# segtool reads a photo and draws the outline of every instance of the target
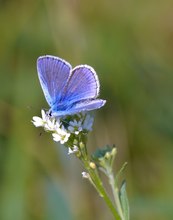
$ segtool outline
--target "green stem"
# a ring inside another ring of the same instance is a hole
[[[88,172],[91,179],[96,189],[101,196],[104,200],[107,205],[111,211],[116,220],[121,220],[121,219],[111,200],[107,194],[106,190],[104,188],[101,180],[96,170],[90,167],[89,162],[87,161],[83,161],[83,163],[85,167]]]
[[[124,217],[120,201],[119,196],[119,191],[117,185],[116,185],[114,176],[112,172],[112,170],[108,175],[109,180],[112,190],[116,206],[119,214],[121,218],[121,220],[125,220]]]

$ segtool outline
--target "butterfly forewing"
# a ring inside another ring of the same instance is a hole
[[[63,99],[63,101],[64,101],[68,100],[71,104],[72,101],[73,103],[78,101],[96,98],[98,96],[99,92],[99,87],[100,87],[97,75],[93,68],[87,65],[81,65],[76,67],[72,70],[67,84],[65,88]]]
[[[37,63],[37,67],[39,79],[46,99],[49,105],[50,106],[51,106],[60,100],[62,97],[63,92],[68,80],[70,73],[71,69],[71,65],[67,62],[60,58],[48,55],[47,56],[43,56],[38,58]]]

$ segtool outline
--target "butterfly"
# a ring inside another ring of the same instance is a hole
[[[71,115],[100,108],[107,102],[101,99],[97,99],[99,92],[100,86],[99,82],[98,77],[95,71],[91,66],[87,65],[79,65],[74,68],[66,61],[58,57],[49,55],[38,57],[37,62],[37,68],[39,80],[45,97],[50,107],[49,115],[56,117],[66,116],[67,115]]]

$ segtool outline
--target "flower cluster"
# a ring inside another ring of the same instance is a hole
[[[113,146],[106,145],[106,146],[100,149],[97,149],[94,154],[93,152],[92,158],[93,160],[99,168],[99,169],[105,173],[109,173],[112,169],[113,164],[117,151],[117,149]]]
[[[94,120],[92,116],[87,113],[88,114],[82,113],[76,114],[76,115],[60,117],[51,117],[48,113],[41,109],[41,113],[42,117],[34,116],[32,120],[32,123],[37,127],[43,127],[46,132],[51,132],[54,141],[59,142],[62,144],[69,142],[68,145],[73,146],[73,149],[69,148],[69,154],[73,153],[77,151],[77,146],[75,146],[75,143],[71,144],[70,145],[70,141],[78,140],[78,137],[82,134],[86,134],[90,131],[92,130],[93,120]]]

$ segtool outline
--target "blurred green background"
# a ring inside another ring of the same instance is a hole
[[[53,142],[51,136],[31,124],[31,120],[34,115],[40,115],[40,109],[48,107],[42,92],[38,79],[36,69],[36,60],[39,55],[50,54],[59,56],[67,60],[74,66],[78,64],[88,64],[94,67],[99,76],[101,84],[101,97],[107,100],[105,107],[97,111],[93,130],[89,139],[89,151],[93,152],[97,147],[107,144],[116,144],[118,148],[117,167],[121,166],[124,161],[128,161],[128,166],[124,175],[127,181],[127,189],[129,197],[131,210],[131,220],[173,220],[173,214],[173,84],[173,2],[169,0],[162,1],[150,0],[140,0],[136,1],[124,0],[89,0],[85,1],[73,0],[32,0],[28,1],[16,0],[0,0],[0,7],[0,162],[0,220],[88,220],[113,220],[109,210],[90,184],[81,178],[82,166],[75,158],[67,156],[67,150]]]

